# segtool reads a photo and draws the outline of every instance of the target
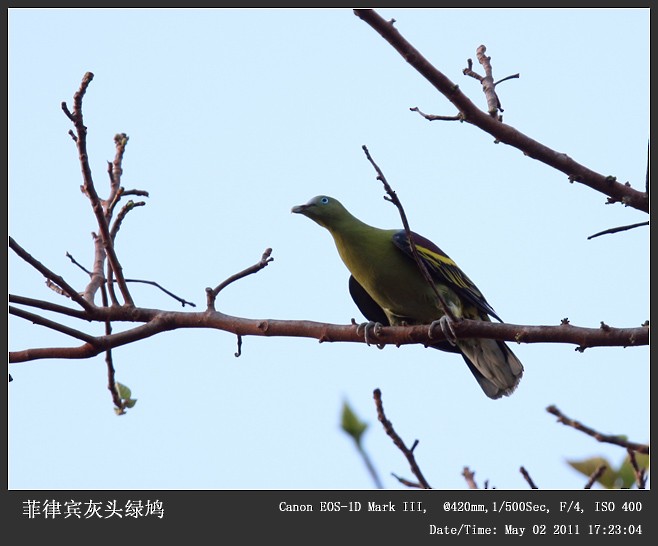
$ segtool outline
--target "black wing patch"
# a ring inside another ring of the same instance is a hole
[[[370,321],[377,322],[385,326],[389,326],[390,324],[384,311],[372,298],[368,293],[356,280],[352,275],[350,275],[349,282],[349,291],[353,300],[365,318]]]

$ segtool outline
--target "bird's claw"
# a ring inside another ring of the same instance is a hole
[[[442,315],[438,320],[434,321],[430,324],[429,331],[429,337],[433,339],[433,332],[436,327],[439,326],[445,337],[448,342],[453,346],[457,346],[457,337],[454,331],[453,327],[453,323],[451,319],[445,315]]]
[[[363,335],[366,344],[369,346],[374,343],[379,349],[383,349],[386,344],[380,344],[375,342],[371,343],[371,336],[378,337],[380,333],[383,326],[380,322],[369,321],[368,322],[360,323],[357,327],[357,331],[356,329],[358,335]]]

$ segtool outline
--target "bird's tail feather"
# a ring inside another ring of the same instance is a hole
[[[498,340],[484,339],[458,340],[458,345],[465,361],[484,392],[490,398],[495,399],[512,394],[518,385],[522,376],[524,368],[519,360],[504,342]]]

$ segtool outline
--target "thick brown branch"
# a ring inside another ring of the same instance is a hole
[[[84,315],[87,320],[98,322],[127,322],[148,323],[129,330],[109,336],[94,338],[94,347],[81,347],[76,350],[52,348],[47,352],[20,351],[9,353],[10,362],[22,362],[39,358],[87,358],[105,350],[150,337],[162,332],[185,328],[204,328],[221,330],[242,336],[301,337],[314,338],[322,342],[349,342],[364,343],[364,337],[358,333],[355,325],[339,325],[308,321],[241,318],[210,310],[203,312],[164,311],[155,309],[120,307],[95,307]],[[524,326],[463,319],[453,324],[454,335],[458,338],[488,338],[527,343],[549,342],[576,344],[578,348],[602,346],[637,346],[648,345],[649,329],[645,326],[637,328],[583,328],[565,324],[557,326]],[[439,329],[429,338],[429,325],[382,327],[377,337],[377,343],[395,345],[418,344],[431,345],[442,339],[443,334]]]
[[[478,108],[469,98],[460,91],[459,87],[427,61],[399,32],[391,23],[383,18],[373,9],[354,9],[355,14],[367,23],[397,50],[400,55],[450,101],[454,104],[467,122],[494,136],[496,140],[517,148],[530,157],[546,164],[568,175],[569,179],[585,185],[608,196],[615,201],[648,213],[649,209],[648,192],[642,192],[620,183],[613,177],[605,176],[578,163],[566,154],[558,152],[530,138],[513,127],[507,125]]]

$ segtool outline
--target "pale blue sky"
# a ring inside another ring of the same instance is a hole
[[[124,187],[149,190],[148,205],[130,213],[116,241],[126,276],[154,280],[203,309],[206,289],[257,261],[265,248],[272,247],[274,260],[266,269],[227,288],[218,299],[219,310],[251,318],[307,319],[342,324],[363,320],[347,293],[347,274],[326,231],[289,209],[322,192],[336,197],[365,222],[384,227],[400,226],[397,209],[382,199],[383,190],[360,147],[365,144],[402,200],[413,229],[432,239],[462,267],[506,322],[554,326],[567,316],[573,325],[635,327],[649,318],[648,228],[587,240],[602,229],[647,220],[643,212],[605,203],[606,197],[501,144],[472,126],[451,122],[427,122],[408,108],[450,116],[456,110],[351,9],[10,9],[9,14],[9,232],[26,250],[77,287],[85,286],[86,276],[65,258],[66,251],[88,266],[93,254],[90,232],[97,230],[87,199],[80,193],[80,168],[60,102],[71,102],[85,72],[96,74],[83,102],[91,162],[98,191],[106,195],[106,162],[114,156],[113,135],[124,131],[130,137],[124,163]],[[363,441],[387,488],[403,488],[390,474],[413,478],[406,461],[378,424],[371,392],[380,387],[388,417],[409,446],[417,438],[416,459],[434,488],[464,489],[463,467],[471,468],[479,484],[502,489],[528,489],[519,469],[523,465],[540,488],[581,489],[586,481],[564,461],[601,455],[618,465],[626,453],[559,424],[545,409],[549,404],[603,433],[626,434],[632,441],[649,441],[649,348],[590,349],[581,354],[572,345],[536,344],[513,346],[527,371],[516,393],[504,400],[487,400],[459,356],[409,346],[382,350],[360,344],[321,344],[309,339],[245,338],[241,358],[235,358],[236,336],[218,331],[182,329],[112,351],[118,380],[130,387],[138,404],[123,417],[114,415],[103,358],[75,362],[46,360],[12,365],[9,392],[9,488],[24,489],[366,489],[374,486],[349,438],[338,428],[344,399],[370,424]],[[497,79],[519,72],[521,76],[498,87],[506,123],[593,169],[643,189],[649,128],[649,9],[401,9],[377,10],[481,107],[486,105],[478,83],[461,72],[480,44],[486,44]],[[9,292],[64,303],[44,285],[42,277],[9,252]],[[13,317],[9,321],[9,349],[78,343]],[[137,305],[179,310],[181,306],[149,286],[132,286]]]

